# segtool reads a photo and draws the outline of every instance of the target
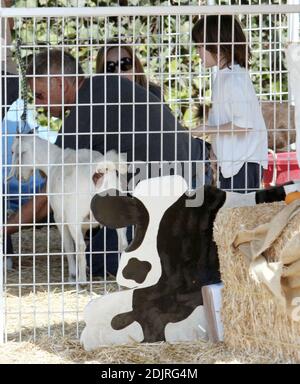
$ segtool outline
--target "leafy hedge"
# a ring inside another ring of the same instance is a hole
[[[79,57],[84,69],[88,73],[95,70],[95,59],[98,49],[105,40],[114,37],[120,37],[133,44],[145,68],[146,73],[151,79],[164,87],[166,99],[174,112],[187,126],[197,124],[202,103],[209,103],[210,97],[210,73],[203,71],[198,57],[190,39],[190,32],[193,19],[187,16],[175,17],[158,17],[152,17],[90,18],[55,18],[48,20],[44,18],[37,19],[35,23],[31,18],[15,20],[15,30],[14,37],[19,36],[27,47],[22,52],[23,56],[28,55],[41,46],[59,46],[63,45],[74,55]],[[240,18],[248,31],[249,42],[253,51],[252,70],[252,76],[257,92],[261,99],[282,100],[287,100],[288,94],[287,75],[282,50],[287,38],[287,14],[279,15],[264,15],[244,16]],[[198,0],[175,1],[137,0],[120,1],[76,0],[16,0],[15,7],[75,6],[77,5],[90,7],[110,5],[114,6],[153,5],[167,6],[186,5],[198,5]],[[41,124],[48,124],[46,117],[40,114]],[[58,129],[60,123],[52,123],[53,128]],[[228,1],[220,1],[219,4],[228,4]]]

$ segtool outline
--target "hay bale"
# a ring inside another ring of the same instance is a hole
[[[224,283],[223,296],[222,315],[224,326],[224,340],[227,346],[236,351],[243,351],[270,357],[275,361],[300,362],[300,322],[292,321],[282,309],[278,307],[272,295],[264,285],[255,283],[248,273],[249,268],[244,256],[240,253],[238,249],[234,249],[231,245],[238,231],[242,229],[252,229],[258,225],[270,221],[283,207],[285,203],[274,203],[270,204],[264,204],[254,207],[247,207],[221,210],[216,219],[214,229],[214,236],[218,249],[222,279]],[[300,231],[300,216],[298,215],[291,220],[282,233],[265,255],[269,261],[277,261],[279,253],[285,243]]]

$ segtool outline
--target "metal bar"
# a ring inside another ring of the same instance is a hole
[[[213,14],[227,14],[231,15],[248,14],[264,14],[293,13],[300,12],[300,5],[295,4],[281,5],[272,4],[273,5],[245,5],[233,6],[224,5],[194,6],[178,6],[174,7],[158,6],[119,7],[101,7],[77,8],[63,7],[63,13],[64,17],[94,17],[117,16],[149,16],[186,15],[186,16],[198,14],[204,15]],[[62,7],[51,7],[49,8],[6,8],[0,10],[0,17],[46,17],[44,16],[53,17],[62,16]]]
[[[4,238],[3,233],[3,210],[2,197],[0,200],[0,344],[4,343],[4,301],[3,278],[3,274],[4,270],[3,265],[3,242]],[[2,39],[0,39],[0,72],[1,76],[0,83],[0,104],[1,112],[3,107],[2,104]],[[1,189],[3,185],[2,174],[2,143],[0,149],[0,166],[1,170],[0,175]],[[2,29],[2,18],[0,18],[0,32]],[[1,126],[0,134],[1,144],[2,142],[2,128]],[[0,11],[1,13],[1,8]]]
[[[289,41],[295,42],[299,42],[300,38],[299,33],[299,22],[300,18],[299,13],[295,13],[291,15],[288,15],[288,31]],[[290,6],[298,6],[300,5],[300,1],[298,0],[289,0],[287,1]]]

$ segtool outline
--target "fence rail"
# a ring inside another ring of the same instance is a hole
[[[171,7],[169,6],[155,6],[105,7],[84,7],[80,8],[66,7],[63,8],[63,17],[94,17],[125,16],[152,16],[185,15],[187,16],[200,14],[203,15],[218,14],[222,15],[257,14],[269,14],[292,13],[300,13],[300,5],[295,4],[277,5],[225,5],[221,6],[215,5],[191,6],[192,5]],[[42,8],[0,8],[0,17],[53,17],[62,15],[62,8],[58,7]]]

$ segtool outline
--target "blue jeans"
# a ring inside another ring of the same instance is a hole
[[[247,193],[252,192],[260,188],[260,184],[263,174],[263,168],[257,163],[252,163],[248,162],[250,163],[245,163],[238,173],[232,177],[226,178],[223,177],[221,172],[219,172],[220,188],[224,190],[232,191],[242,193]]]
[[[13,249],[11,236],[10,235],[6,235],[6,238],[3,238],[3,254],[13,254]],[[5,200],[6,199],[2,198],[3,206],[3,223],[5,223]]]

